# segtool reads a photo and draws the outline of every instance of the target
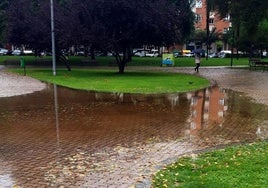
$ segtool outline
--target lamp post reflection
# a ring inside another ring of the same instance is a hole
[[[54,97],[55,113],[56,129],[57,144],[57,148],[58,150],[60,146],[60,142],[59,139],[60,141],[59,128],[59,124],[58,109],[59,109],[58,104],[58,97],[57,86],[58,85],[54,84]]]

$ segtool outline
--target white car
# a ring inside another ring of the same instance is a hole
[[[144,49],[134,49],[133,51],[133,55],[136,56],[141,57],[145,57],[145,56],[148,51]]]
[[[0,48],[0,55],[6,55],[8,52],[8,50],[3,48]]]
[[[210,58],[217,58],[218,56],[218,54],[216,53],[211,53],[207,56]]]
[[[221,58],[225,58],[227,53],[228,54],[229,54],[230,56],[231,52],[230,50],[222,50],[222,51],[218,53],[218,57]]]
[[[23,50],[23,54],[26,55],[32,55],[33,53],[33,51],[31,50]]]
[[[159,55],[158,50],[151,50],[151,52],[145,54],[146,57],[158,57]]]
[[[13,50],[11,54],[14,55],[21,55],[22,54],[21,50],[14,50],[14,52]]]
[[[185,57],[194,57],[195,55],[195,54],[191,52],[188,52],[182,55]]]

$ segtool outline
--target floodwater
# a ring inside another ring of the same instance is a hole
[[[42,91],[22,96],[0,98],[0,187],[120,187],[128,187],[147,178],[156,171],[153,167],[158,166],[162,161],[190,151],[232,143],[253,141],[257,139],[268,138],[267,107],[263,105],[253,103],[249,98],[235,92],[216,87],[209,88],[198,91],[181,94],[146,95],[115,93],[97,93],[73,90],[49,84],[46,89]]]

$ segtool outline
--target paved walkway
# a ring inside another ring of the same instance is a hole
[[[29,77],[23,76],[19,76],[15,74],[10,73],[3,71],[4,69],[4,67],[0,65],[0,97],[8,97],[13,96],[26,94],[31,93],[42,90],[46,87],[46,84],[40,82],[40,81],[33,79]]]

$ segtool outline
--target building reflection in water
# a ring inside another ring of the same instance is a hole
[[[217,126],[222,127],[223,119],[223,117],[228,108],[227,104],[226,103],[227,96],[224,89],[223,89],[216,87],[212,87],[197,91],[193,93],[188,93],[187,96],[188,100],[190,100],[190,107],[191,115],[189,118],[189,128],[186,132],[186,134],[189,134],[190,138],[195,137],[198,131],[208,127],[209,126]]]
[[[160,105],[168,107],[171,111],[181,113],[183,111],[188,114],[188,119],[185,121],[186,125],[184,132],[186,137],[190,138],[190,140],[200,137],[199,133],[201,130],[205,130],[214,129],[214,134],[216,129],[224,128],[224,123],[226,114],[228,110],[228,105],[227,103],[229,94],[225,89],[217,87],[210,87],[198,91],[181,94],[177,93],[154,95],[127,94],[121,93],[97,93],[87,92],[87,98],[88,102],[92,103],[97,102],[105,102],[119,104],[127,104],[131,106],[138,106],[144,103],[149,104],[154,108]],[[60,133],[59,126],[59,114],[57,86],[54,84],[55,111],[57,138],[57,145],[59,146]],[[265,126],[256,128],[256,135],[261,138],[263,137],[267,137],[267,131]],[[158,109],[153,109],[156,111]]]
[[[8,164],[0,158],[0,186],[1,188],[4,187],[13,187],[14,183],[12,172],[14,170],[11,166],[11,165]],[[4,169],[3,171],[1,167],[4,167]]]

